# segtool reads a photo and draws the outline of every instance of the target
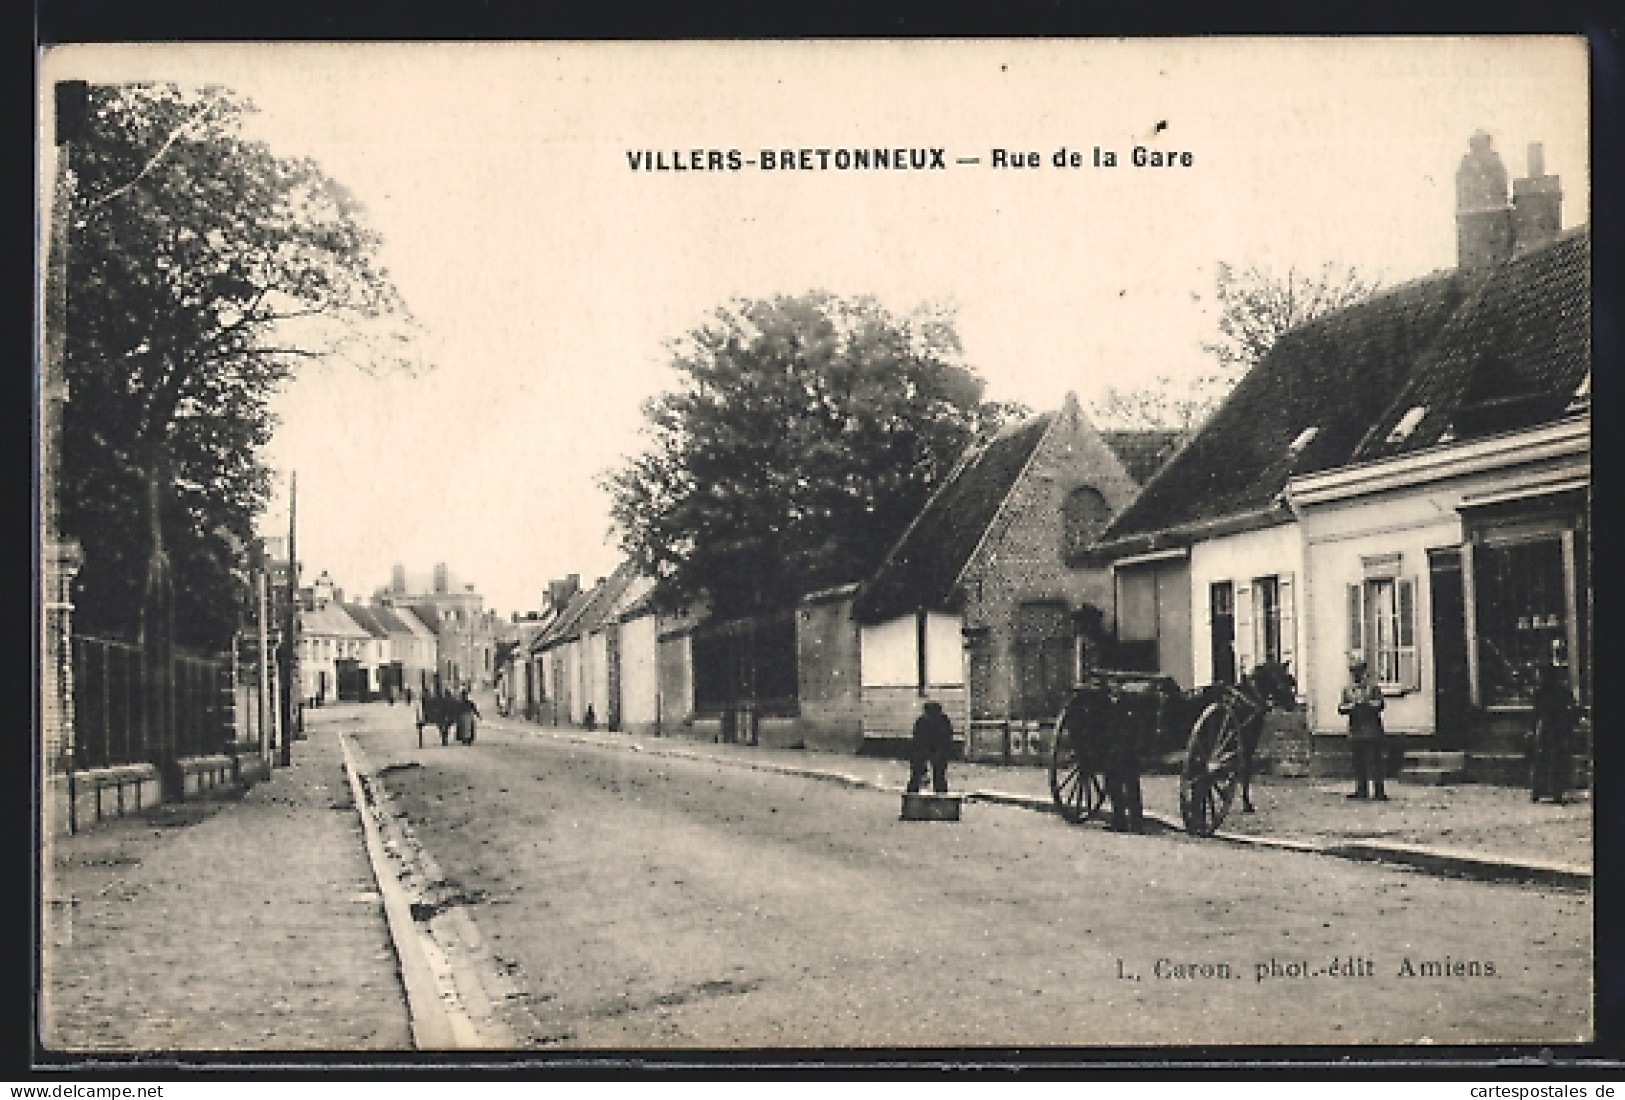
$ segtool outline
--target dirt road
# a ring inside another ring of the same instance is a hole
[[[374,767],[418,762],[384,776],[395,805],[462,897],[496,961],[519,986],[536,1027],[524,1041],[571,1048],[933,1047],[1152,1044],[1576,1042],[1590,1036],[1592,903],[1585,894],[1452,880],[1299,853],[1249,850],[1173,834],[1137,836],[1066,826],[1055,817],[987,804],[967,805],[961,823],[899,822],[895,795],[717,763],[573,743],[531,726],[485,723],[475,746],[418,746],[404,714],[371,707],[357,734]]]

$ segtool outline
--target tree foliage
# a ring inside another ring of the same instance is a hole
[[[88,630],[129,634],[136,628],[151,545],[148,482],[158,480],[158,515],[175,582],[177,640],[211,647],[228,641],[236,624],[243,552],[253,539],[253,517],[267,505],[271,481],[258,455],[275,425],[268,401],[302,362],[336,355],[368,366],[405,347],[400,329],[379,343],[377,321],[386,317],[410,320],[376,255],[380,239],[365,226],[355,201],[310,160],[281,158],[240,132],[249,103],[219,89],[187,91],[168,85],[92,86],[84,135],[69,152],[74,192],[69,247],[66,371],[70,397],[64,409],[60,504],[64,533],[79,540],[85,554],[76,597],[76,620]]]
[[[846,299],[816,291],[802,296],[733,302],[672,346],[679,387],[645,402],[647,449],[605,479],[623,550],[667,582],[667,590],[688,597],[705,595],[724,616],[782,606],[805,592],[858,579],[873,570],[969,442],[1019,410],[983,400],[984,382],[963,363],[951,316],[894,316],[871,298]]]
[[[1240,271],[1221,261],[1217,271],[1218,339],[1201,345],[1217,364],[1214,370],[1180,380],[1164,374],[1148,386],[1121,390],[1109,387],[1100,401],[1091,406],[1092,417],[1103,426],[1128,429],[1171,429],[1194,432],[1242,378],[1266,354],[1284,332],[1367,297],[1381,287],[1380,280],[1366,276],[1355,268],[1328,262],[1317,269],[1305,270],[1290,265],[1282,275],[1252,264]]]
[[[1269,351],[1282,333],[1368,297],[1380,287],[1380,280],[1368,277],[1354,268],[1329,262],[1309,272],[1290,265],[1282,276],[1252,265],[1239,273],[1223,261],[1218,265],[1217,298],[1220,305],[1218,341],[1203,343],[1203,350],[1212,355],[1219,365],[1219,376],[1229,380],[1225,392]]]

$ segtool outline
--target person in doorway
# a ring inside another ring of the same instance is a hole
[[[1565,670],[1558,665],[1546,664],[1538,669],[1533,701],[1535,723],[1533,737],[1531,800],[1537,802],[1546,797],[1559,804],[1564,802],[1571,769],[1572,739],[1579,711],[1568,685]]]
[[[1357,788],[1346,797],[1353,799],[1388,800],[1385,792],[1386,746],[1381,714],[1384,704],[1381,689],[1370,676],[1367,663],[1357,659],[1350,663],[1350,683],[1342,689],[1337,711],[1348,717],[1350,741]]]
[[[922,714],[916,720],[912,728],[911,773],[907,788],[908,793],[918,793],[924,781],[928,765],[931,771],[933,792],[944,795],[948,790],[946,774],[948,760],[953,744],[953,731],[951,723],[940,703],[933,700],[925,702]]]
[[[593,705],[588,704],[584,712],[583,723],[585,730],[592,731],[596,730],[597,720]]]

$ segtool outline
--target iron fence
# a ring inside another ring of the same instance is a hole
[[[131,642],[84,635],[72,636],[74,701],[72,757],[55,762],[58,768],[82,769],[137,763],[163,764],[169,758],[223,753],[234,732],[233,682],[229,658],[176,652],[169,679],[173,691],[167,708],[152,705],[152,678],[142,648]],[[167,724],[158,715],[166,709],[172,717]]]

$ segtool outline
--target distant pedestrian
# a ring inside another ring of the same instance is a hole
[[[1381,714],[1384,704],[1381,688],[1370,678],[1367,664],[1361,659],[1350,663],[1350,683],[1342,689],[1338,711],[1349,718],[1349,734],[1357,789],[1346,797],[1357,799],[1387,800],[1384,786],[1386,765],[1385,738]]]
[[[953,744],[953,731],[951,723],[940,703],[933,700],[924,704],[923,712],[915,721],[912,731],[911,758],[911,773],[907,788],[908,793],[918,793],[924,781],[928,765],[931,771],[933,792],[944,795],[948,790],[946,774],[948,760]]]
[[[450,693],[441,688],[437,688],[433,697],[426,703],[432,703],[431,711],[433,715],[433,720],[439,730],[442,746],[449,746],[450,732],[456,721],[455,702]]]
[[[1565,671],[1559,666],[1547,664],[1539,667],[1533,700],[1535,721],[1531,773],[1531,801],[1548,798],[1559,804],[1564,802],[1571,769],[1572,739],[1579,714],[1579,709],[1566,682]]]
[[[476,721],[481,715],[467,688],[463,688],[455,704],[455,721],[458,740],[465,744],[472,744],[475,739]]]
[[[597,720],[593,706],[590,703],[585,710],[583,721],[584,727],[587,731],[592,731],[596,729]]]

